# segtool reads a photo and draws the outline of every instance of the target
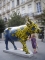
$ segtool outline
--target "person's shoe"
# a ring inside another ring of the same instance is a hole
[[[35,54],[38,52],[36,51],[37,52],[32,52]]]

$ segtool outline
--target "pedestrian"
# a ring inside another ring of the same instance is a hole
[[[39,47],[37,45],[36,38],[35,34],[32,34],[31,37],[31,41],[32,47],[34,51],[34,53],[37,53],[37,49],[35,48]]]

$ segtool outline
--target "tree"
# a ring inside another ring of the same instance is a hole
[[[2,33],[3,32],[5,28],[5,24],[4,20],[0,17],[0,33]]]
[[[8,20],[8,26],[10,27],[17,26],[25,24],[26,20],[25,21],[25,17],[23,17],[15,12],[11,17],[12,18]]]
[[[40,17],[41,17],[41,23],[44,27],[45,25],[45,10],[43,10],[43,12]]]
[[[45,40],[45,9],[44,9],[42,14],[40,16],[41,24],[43,25],[41,35],[42,33],[42,41]]]

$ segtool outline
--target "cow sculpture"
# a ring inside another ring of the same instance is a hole
[[[25,51],[27,55],[28,53],[29,55],[28,47],[27,49],[26,43],[28,36],[33,33],[39,33],[40,32],[40,28],[34,23],[31,21],[30,20],[28,17],[28,23],[26,25],[22,25],[17,27],[11,27],[7,28],[4,30],[5,42],[6,46],[6,50],[8,50],[8,41],[10,41],[13,45],[15,50],[17,50],[17,48],[14,43],[14,41],[20,41],[22,43],[23,47],[23,51]]]

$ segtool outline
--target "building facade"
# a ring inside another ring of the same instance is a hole
[[[11,14],[14,12],[16,12],[23,15],[29,14],[27,15],[32,16],[34,12],[35,15],[41,14],[41,13],[43,10],[45,6],[44,3],[45,5],[45,0],[0,0],[0,16],[2,16],[2,18],[6,18],[9,19]]]
[[[40,15],[43,11],[43,10],[45,7],[45,0],[0,0],[0,15],[4,20],[8,20],[10,17],[12,13],[17,12],[19,14],[23,15],[23,16],[27,15],[31,17],[29,18],[34,18],[34,16]]]

